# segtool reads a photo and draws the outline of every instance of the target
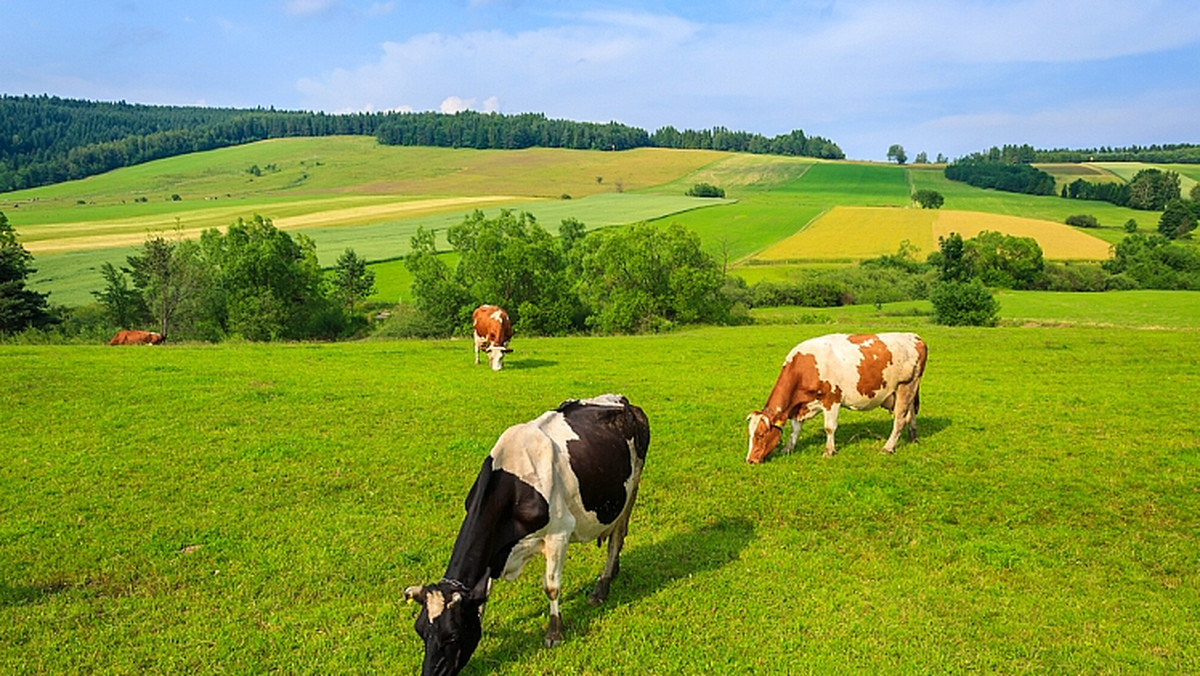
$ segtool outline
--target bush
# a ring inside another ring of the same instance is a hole
[[[687,196],[711,198],[725,198],[725,193],[724,189],[703,182],[696,184],[685,193]]]
[[[1065,223],[1074,227],[1091,228],[1098,228],[1102,226],[1097,219],[1091,215],[1079,214],[1066,217]]]
[[[985,285],[977,279],[964,282],[939,282],[932,290],[930,299],[933,305],[934,313],[933,318],[935,323],[950,326],[995,326],[998,322],[999,305]]]

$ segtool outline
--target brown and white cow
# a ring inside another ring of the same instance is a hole
[[[487,352],[489,363],[493,371],[498,371],[502,369],[505,354],[512,351],[508,344],[512,337],[513,331],[507,312],[503,309],[494,305],[485,304],[476,308],[473,313],[475,361],[476,366],[481,362],[479,356],[481,348]]]
[[[110,345],[125,345],[140,344],[157,345],[164,342],[164,337],[159,333],[137,330],[119,330],[108,343]]]
[[[766,459],[781,441],[785,422],[792,419],[792,434],[784,449],[785,453],[793,451],[803,422],[822,411],[826,436],[825,456],[833,456],[836,450],[834,440],[839,409],[868,410],[881,406],[893,413],[893,430],[881,452],[892,453],[901,431],[908,426],[910,442],[917,439],[915,417],[919,408],[919,386],[926,364],[927,346],[915,333],[882,333],[878,334],[830,334],[801,342],[788,355],[765,406],[748,416],[749,451],[746,460],[751,463],[759,463]]]

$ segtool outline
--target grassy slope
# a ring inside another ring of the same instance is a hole
[[[805,337],[832,330],[867,330],[892,324],[861,316],[831,327],[773,326],[704,329],[647,337],[524,339],[500,375],[472,365],[467,341],[394,341],[333,345],[167,346],[163,348],[0,347],[8,388],[0,441],[0,670],[12,673],[414,672],[421,655],[401,589],[441,576],[461,517],[462,498],[498,432],[570,397],[622,391],[647,410],[653,430],[649,462],[619,578],[606,607],[592,609],[583,599],[603,561],[597,547],[573,546],[564,575],[568,641],[552,651],[539,648],[546,610],[536,562],[517,583],[497,583],[471,674],[618,673],[1185,673],[1200,670],[1200,545],[1194,525],[1200,429],[1192,395],[1200,385],[1194,330],[1123,331],[1095,328],[949,329],[908,320],[932,345],[916,445],[902,443],[893,457],[876,453],[889,426],[882,411],[842,415],[837,458],[822,459],[820,425],[808,426],[796,453],[755,468],[745,465],[744,413],[762,404],[786,350]]]
[[[699,233],[706,248],[723,262],[739,262],[794,233],[834,206],[907,206],[910,186],[936,189],[946,197],[945,208],[1062,221],[1072,213],[1092,213],[1106,226],[1089,233],[1112,243],[1124,236],[1123,224],[1132,217],[1151,230],[1158,216],[1104,204],[985,191],[945,180],[939,169],[692,151],[641,150],[624,153],[549,150],[489,151],[381,147],[365,137],[278,140],[165,160],[80,181],[0,196],[0,202],[24,241],[34,248],[81,235],[80,226],[99,237],[122,236],[124,247],[37,254],[34,288],[53,291],[52,301],[68,304],[91,302],[90,292],[103,286],[97,270],[105,260],[120,264],[147,232],[169,232],[177,222],[191,230],[226,224],[238,217],[261,213],[315,238],[323,263],[330,265],[347,246],[374,261],[402,255],[416,226],[444,228],[478,205],[491,212],[502,207],[531,210],[551,230],[564,216],[576,217],[593,227],[655,218],[680,222]],[[684,199],[681,194],[698,180],[723,186],[734,203]],[[490,204],[452,204],[445,199],[498,199]],[[257,178],[245,172],[252,165],[277,167]],[[380,280],[387,289],[403,284],[403,279]],[[181,195],[182,202],[169,201],[173,192]],[[132,201],[145,195],[146,204]]]

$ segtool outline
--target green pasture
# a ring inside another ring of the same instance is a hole
[[[1200,329],[1200,294],[1184,291],[1136,290],[1098,293],[1075,293],[1032,291],[1002,291],[996,294],[1002,326],[1089,327],[1144,330],[1171,329]],[[847,324],[873,326],[896,326],[925,321],[932,313],[931,302],[924,300],[885,303],[878,306],[866,304],[825,308],[790,307],[753,308],[751,315],[757,324]],[[784,266],[749,266],[741,270],[771,269]]]
[[[523,151],[383,147],[364,137],[328,137],[312,139],[282,139],[161,160],[78,181],[0,195],[0,208],[29,245],[66,238],[95,237],[66,252],[35,251],[33,289],[52,292],[51,301],[67,305],[88,303],[103,284],[98,271],[103,262],[122,263],[143,234],[223,225],[257,213],[285,223],[325,215],[335,224],[286,227],[313,236],[323,265],[331,265],[346,247],[374,262],[391,260],[406,253],[411,234],[420,226],[443,230],[473,209],[473,205],[416,207],[427,199],[499,199],[482,205],[489,214],[504,208],[530,211],[551,231],[564,218],[575,218],[594,228],[650,220],[677,221],[698,233],[705,248],[724,264],[735,265],[791,235],[834,206],[909,206],[910,189],[930,188],[942,193],[949,209],[1064,221],[1069,214],[1094,214],[1105,227],[1086,231],[1112,244],[1125,236],[1123,225],[1132,217],[1145,230],[1154,230],[1159,214],[1126,209],[1100,202],[1084,202],[983,190],[946,180],[938,167],[890,165],[700,151],[645,149],[620,153],[542,149]],[[728,200],[704,200],[684,197],[683,192],[701,180],[725,187]],[[384,278],[400,268],[389,265],[377,268],[378,283],[389,290],[404,284],[404,277]],[[385,209],[413,203],[412,213],[389,217]],[[109,235],[124,236],[118,247],[103,245]],[[1123,174],[1133,169],[1104,164],[1102,170]],[[1170,165],[1184,176],[1194,168]],[[260,175],[246,172],[257,165]]]
[[[647,466],[618,578],[606,605],[593,609],[584,599],[603,563],[602,549],[573,545],[564,575],[566,641],[554,650],[540,647],[547,611],[537,560],[517,582],[497,582],[484,621],[484,638],[466,674],[989,673],[1179,674],[1200,671],[1200,532],[1197,527],[1200,421],[1193,401],[1200,382],[1195,326],[1140,317],[1139,304],[1170,305],[1178,297],[1078,296],[1115,302],[1101,313],[1104,323],[1123,326],[960,328],[932,327],[914,306],[881,317],[873,306],[821,325],[798,321],[634,337],[517,338],[502,373],[473,366],[469,340],[293,344],[168,345],[160,347],[0,346],[6,412],[0,419],[0,671],[7,673],[415,673],[422,657],[403,587],[440,578],[461,519],[463,500],[485,454],[503,429],[572,398],[621,391],[646,410],[653,430]],[[762,404],[790,347],[822,332],[918,329],[931,347],[915,444],[902,442],[893,456],[877,453],[891,426],[883,411],[842,413],[836,458],[823,458],[820,423],[809,423],[794,454],[747,466],[744,415]]]

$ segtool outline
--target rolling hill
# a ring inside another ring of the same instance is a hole
[[[592,228],[668,218],[698,232],[707,249],[722,261],[851,260],[892,252],[906,238],[928,253],[939,234],[993,229],[1038,239],[1050,259],[1097,259],[1124,234],[1120,226],[1133,217],[1148,227],[1156,215],[1103,204],[986,191],[946,180],[937,167],[892,165],[707,151],[646,148],[617,152],[533,148],[515,151],[383,146],[364,136],[278,139],[165,159],[61,184],[0,194],[0,206],[35,259],[34,288],[52,292],[52,301],[69,305],[87,303],[102,284],[97,268],[106,261],[121,263],[151,232],[184,237],[258,213],[272,219],[278,227],[314,237],[322,263],[330,265],[346,247],[375,262],[396,259],[408,251],[408,240],[418,227],[443,230],[476,208],[492,214],[504,209],[529,211],[552,232],[563,218],[577,218]],[[909,194],[918,187],[938,190],[946,197],[945,212],[914,210]],[[1083,211],[1097,215],[1104,227],[1085,234],[1061,225],[1066,216]],[[686,198],[684,192],[699,181],[724,187],[728,200]],[[393,275],[397,266],[384,266],[379,273]],[[812,239],[824,232],[826,244]]]

